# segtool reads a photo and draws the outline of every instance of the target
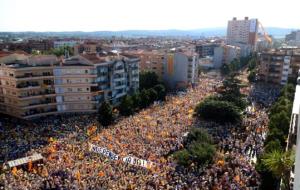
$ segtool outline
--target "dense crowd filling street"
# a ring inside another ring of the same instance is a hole
[[[198,121],[193,115],[194,106],[208,96],[215,93],[215,88],[222,84],[222,80],[211,77],[201,77],[199,85],[193,88],[189,88],[185,95],[169,95],[165,102],[157,103],[129,117],[123,118],[107,128],[99,127],[96,115],[83,115],[50,117],[37,120],[34,124],[16,121],[3,120],[1,132],[1,145],[0,161],[4,162],[37,153],[41,153],[45,157],[44,162],[6,171],[0,177],[0,184],[7,189],[115,189],[201,189],[205,190],[258,189],[260,182],[260,178],[254,167],[257,155],[261,153],[263,144],[267,130],[268,118],[266,109],[261,104],[268,105],[274,100],[278,94],[265,88],[248,87],[242,90],[249,95],[253,105],[248,107],[241,126],[221,125],[211,122]],[[218,151],[214,162],[202,169],[192,166],[187,169],[177,165],[173,158],[171,153],[182,148],[183,138],[192,126],[206,128],[213,137]],[[130,156],[153,162],[152,166],[147,168],[136,166],[116,160],[91,151],[89,147],[91,143],[96,146],[105,148],[122,157]]]

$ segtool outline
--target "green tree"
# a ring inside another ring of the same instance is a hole
[[[144,108],[148,107],[151,103],[151,100],[149,95],[148,90],[145,90],[145,89],[141,91],[140,96],[140,108]]]
[[[68,52],[70,56],[74,55],[74,53],[73,48],[72,48],[68,46],[62,46],[64,47],[54,48],[48,51],[44,52],[44,54],[52,54],[57,56],[58,57],[63,56],[67,53],[65,52]]]
[[[238,75],[234,74],[230,74],[223,82],[221,89],[223,89],[220,93],[219,100],[223,101],[227,101],[232,103],[236,106],[241,110],[243,110],[246,108],[247,104],[246,99],[245,101],[244,95],[242,95],[240,91],[241,81],[235,77]]]
[[[100,105],[98,112],[98,120],[103,126],[107,126],[111,124],[113,121],[113,108],[109,102],[105,101]]]
[[[229,102],[225,101],[208,100],[204,100],[204,101],[198,104],[195,109],[196,114],[201,118],[206,120],[213,121],[220,123],[237,123],[241,121],[241,115],[239,109],[233,104]]]
[[[174,159],[176,160],[178,164],[183,166],[187,167],[192,163],[190,157],[190,152],[189,154],[188,150],[184,149],[179,151],[178,151],[173,154]]]
[[[157,99],[163,101],[165,100],[166,94],[166,88],[161,84],[159,84],[153,87],[153,88],[157,93]]]
[[[150,101],[151,103],[157,100],[158,98],[158,93],[152,88],[151,88],[147,90],[147,92],[149,96]]]
[[[189,132],[187,137],[186,142],[189,144],[195,141],[196,142],[204,142],[211,143],[213,142],[212,137],[208,134],[206,130],[201,128],[192,128],[190,132]]]
[[[295,159],[295,155],[294,151],[289,151],[285,152],[277,150],[275,150],[271,152],[266,154],[264,158],[262,160],[263,163],[270,172],[278,179],[282,179],[282,189],[287,190],[291,190],[289,182],[290,178],[290,173],[294,164]]]
[[[254,71],[250,71],[250,72],[247,78],[248,78],[248,80],[250,83],[255,82],[256,76],[256,72]]]
[[[134,93],[131,97],[133,104],[133,106],[135,110],[139,109],[139,108],[141,104],[141,99],[140,94],[141,93],[138,92]]]
[[[223,64],[220,69],[221,74],[225,76],[231,73],[231,69],[228,64]]]
[[[132,115],[134,112],[134,107],[132,99],[129,95],[126,95],[122,100],[119,106],[119,110],[121,115],[126,116]]]
[[[177,163],[181,165],[186,167],[193,163],[197,164],[197,166],[203,166],[209,163],[211,163],[214,157],[215,153],[215,148],[213,144],[212,137],[208,134],[206,130],[199,128],[192,128],[190,131],[184,144],[186,148],[175,153],[174,157],[177,161]]]
[[[188,150],[191,156],[192,161],[196,162],[198,166],[203,166],[212,162],[215,155],[215,150],[214,146],[208,143],[202,142],[201,143],[197,142],[193,142],[188,146]]]
[[[264,147],[264,152],[267,153],[271,152],[275,150],[283,150],[283,146],[282,148],[281,143],[278,139],[273,139],[275,140],[272,140],[267,143],[266,144]]]
[[[248,71],[253,71],[256,67],[256,60],[257,59],[253,58],[249,61],[248,67]]]
[[[240,68],[240,61],[237,59],[235,59],[232,61],[231,62],[229,65],[230,70],[236,72],[234,71],[238,71]]]
[[[271,116],[269,124],[269,128],[272,130],[275,126],[278,130],[279,129],[284,132],[285,136],[286,135],[288,134],[289,126],[290,119],[286,112],[282,111],[280,112],[275,114]]]
[[[155,72],[147,71],[145,72],[141,72],[139,76],[139,80],[140,90],[147,89],[149,89],[153,87],[158,84],[159,84],[158,77],[156,73]]]

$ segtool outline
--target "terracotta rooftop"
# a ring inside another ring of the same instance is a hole
[[[14,51],[0,51],[0,58],[14,54],[18,54],[29,55],[29,54],[21,50],[18,50]]]

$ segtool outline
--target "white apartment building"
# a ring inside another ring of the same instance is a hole
[[[246,16],[244,20],[238,20],[234,17],[233,20],[228,21],[227,34],[227,41],[226,39],[227,44],[237,46],[241,46],[241,51],[242,56],[245,56],[249,54],[249,49],[251,49],[251,51],[255,50],[256,46],[259,23],[258,19],[250,19]]]

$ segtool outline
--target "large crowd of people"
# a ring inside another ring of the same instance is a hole
[[[129,117],[120,120],[107,128],[102,128],[98,123],[95,115],[86,115],[51,117],[37,120],[34,124],[23,122],[1,121],[4,128],[1,138],[0,146],[4,147],[0,154],[0,161],[4,162],[36,153],[41,153],[45,159],[40,163],[18,168],[14,168],[4,172],[0,177],[0,183],[7,189],[114,189],[201,189],[205,190],[238,189],[255,189],[260,185],[259,176],[254,168],[255,157],[261,150],[267,123],[267,115],[265,110],[261,108],[252,108],[250,113],[245,116],[242,126],[238,127],[229,125],[223,126],[217,124],[197,121],[192,115],[195,105],[204,98],[214,93],[215,87],[221,85],[222,81],[215,78],[202,77],[200,85],[190,88],[184,96],[169,95],[165,102],[157,103]],[[201,169],[195,167],[183,168],[177,165],[170,153],[182,148],[184,135],[188,132],[191,126],[207,128],[214,138],[218,152],[215,162]],[[152,168],[145,168],[131,165],[118,160],[112,160],[99,154],[89,151],[89,143],[106,148],[121,157],[131,156],[156,163]]]

